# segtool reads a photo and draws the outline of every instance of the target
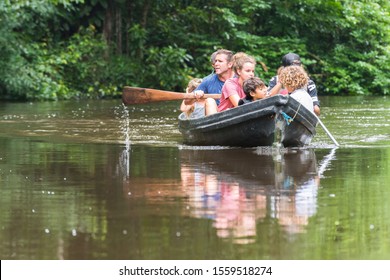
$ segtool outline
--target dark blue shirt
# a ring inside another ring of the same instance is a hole
[[[222,88],[225,82],[224,82],[220,80],[219,79],[217,74],[211,74],[203,79],[202,83],[195,89],[197,90],[201,90],[205,93],[214,94],[219,94],[222,92]],[[219,104],[219,100],[215,100],[217,101],[217,105]]]

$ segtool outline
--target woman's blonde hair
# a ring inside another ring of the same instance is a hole
[[[254,57],[250,56],[243,52],[239,52],[235,54],[234,54],[232,59],[233,65],[232,70],[238,75],[237,70],[241,70],[243,68],[244,64],[248,62],[253,64],[256,65],[256,61]]]
[[[281,70],[280,77],[280,81],[283,85],[284,87],[288,87],[293,90],[293,91],[301,88],[305,88],[308,84],[309,78],[305,70],[300,66],[296,66],[292,65],[293,66],[288,66]]]

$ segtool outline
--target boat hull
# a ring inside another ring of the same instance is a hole
[[[317,122],[316,117],[298,102],[288,96],[283,96],[279,95],[272,97],[256,101],[212,115],[195,119],[187,119],[184,113],[179,116],[179,130],[183,136],[183,143],[189,145],[212,146],[229,146],[244,147],[271,146],[279,138],[276,133],[281,132],[280,140],[284,147],[300,147],[309,144],[315,133],[315,129]],[[294,120],[290,122],[286,121],[286,116]]]

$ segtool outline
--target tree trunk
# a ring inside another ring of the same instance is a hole
[[[116,35],[116,53],[119,55],[123,54],[122,53],[122,22],[121,9],[122,8],[117,6],[115,10],[115,19],[116,25],[115,23]]]
[[[148,0],[146,1],[145,2],[143,8],[142,19],[141,23],[141,27],[146,30],[147,28],[147,20],[150,7],[150,1]],[[138,51],[138,57],[141,58],[142,58],[144,54],[143,51],[144,48],[142,47],[140,47]]]
[[[150,1],[148,0],[147,1],[146,0],[143,8],[143,11],[142,16],[143,14],[141,25],[145,30],[146,28],[148,15],[150,7]]]
[[[108,1],[108,5],[106,11],[103,26],[103,36],[106,41],[108,46],[109,46],[108,50],[106,54],[106,57],[109,57],[109,50],[112,44],[112,6],[111,1]]]
[[[134,1],[128,0],[125,6],[126,6],[127,15],[125,18],[125,52],[128,57],[130,54],[130,44],[129,39],[130,41],[129,33],[129,29],[130,29],[133,16],[133,11],[134,7],[133,2]]]

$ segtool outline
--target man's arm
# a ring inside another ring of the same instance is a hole
[[[308,92],[311,97],[313,102],[314,110],[315,113],[318,117],[320,114],[320,103],[318,98],[316,86],[314,82],[310,79],[308,83]]]
[[[270,80],[269,85],[267,91],[267,96],[272,96],[278,94],[282,88],[282,84],[279,82],[278,81],[278,76],[275,76]]]

